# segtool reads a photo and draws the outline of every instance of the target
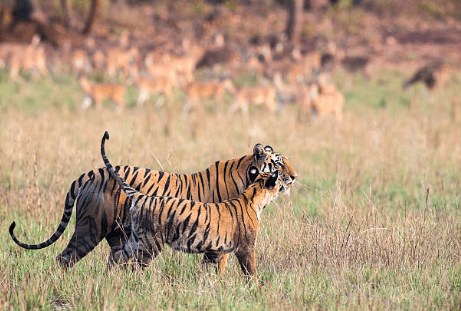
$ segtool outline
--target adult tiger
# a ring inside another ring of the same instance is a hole
[[[130,218],[129,207],[132,200],[120,191],[120,187],[110,175],[106,168],[99,168],[83,174],[72,183],[66,197],[64,212],[60,224],[54,234],[46,241],[40,244],[31,245],[20,242],[13,233],[15,222],[10,225],[9,232],[16,244],[27,249],[41,249],[47,247],[57,241],[67,227],[76,200],[76,222],[74,234],[63,252],[56,257],[58,263],[65,268],[72,266],[91,251],[102,239],[106,239],[111,249],[108,263],[111,264],[114,254],[123,246],[130,234]],[[280,186],[282,192],[287,193],[291,184],[295,181],[297,174],[286,157],[273,151],[272,147],[268,146],[263,148],[261,144],[255,144],[252,154],[228,161],[218,161],[203,171],[191,174],[176,174],[130,166],[116,166],[115,169],[131,187],[147,195],[170,196],[204,202],[219,202],[236,197],[246,189],[254,180],[254,175],[250,174],[249,169],[254,166],[258,168],[260,172],[272,172],[276,170],[280,171],[283,182]],[[205,254],[204,262],[214,262],[219,259],[219,272],[224,271],[227,261],[227,254],[216,260],[212,255]]]
[[[121,250],[117,251],[114,256],[114,262],[118,264],[126,262],[134,256],[134,263],[144,268],[158,255],[166,244],[179,251],[190,253],[205,253],[217,258],[234,251],[245,275],[251,276],[257,284],[257,273],[255,261],[255,248],[260,222],[260,215],[263,209],[277,197],[281,183],[278,171],[264,173],[260,173],[256,167],[250,167],[249,173],[255,180],[238,197],[218,203],[205,203],[166,196],[148,196],[130,187],[114,170],[105,153],[105,140],[110,138],[106,130],[101,143],[101,155],[108,171],[131,200],[130,212],[131,216],[131,235]]]

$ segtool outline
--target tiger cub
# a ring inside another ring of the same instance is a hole
[[[161,251],[165,243],[175,250],[190,253],[206,253],[211,258],[219,259],[224,254],[234,252],[245,275],[253,277],[257,284],[257,273],[255,261],[255,245],[260,223],[260,216],[263,209],[277,197],[281,183],[278,171],[260,174],[256,167],[250,168],[250,174],[254,175],[254,182],[241,194],[235,199],[228,200],[221,203],[204,203],[172,197],[156,196],[148,196],[130,187],[113,168],[105,153],[105,140],[110,138],[106,130],[101,143],[101,154],[107,169],[123,190],[132,199],[130,208],[131,218],[131,235],[121,250],[117,251],[114,256],[114,263],[119,264],[127,262],[133,256],[135,263],[142,268],[146,267]]]
[[[118,106],[116,111],[121,112],[125,105],[125,101],[124,98],[126,89],[124,85],[118,84],[102,84],[90,83],[85,76],[81,76],[79,80],[81,86],[85,93],[85,97],[82,103],[81,107],[81,111],[85,111],[91,104],[94,99],[97,108],[101,108],[103,99],[111,99],[115,101]]]

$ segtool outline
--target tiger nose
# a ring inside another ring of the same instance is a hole
[[[295,180],[298,176],[298,174],[292,174],[294,175],[290,175],[290,177],[293,183]]]

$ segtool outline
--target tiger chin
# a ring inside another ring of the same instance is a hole
[[[131,200],[131,235],[121,250],[114,254],[114,265],[124,264],[133,257],[133,268],[137,267],[144,268],[161,252],[165,244],[178,251],[195,254],[206,253],[210,261],[218,263],[217,259],[226,254],[234,252],[245,275],[252,277],[254,282],[258,284],[255,258],[255,246],[260,224],[260,217],[262,210],[274,200],[278,195],[282,181],[278,171],[267,173],[260,173],[256,167],[250,169],[250,174],[256,175],[252,184],[241,194],[236,199],[232,199],[219,203],[205,203],[171,197],[145,195],[130,187],[113,168],[105,153],[104,141],[110,137],[106,131],[101,141],[101,155],[108,171]]]

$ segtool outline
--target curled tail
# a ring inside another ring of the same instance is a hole
[[[106,155],[105,150],[104,143],[105,145],[105,140],[109,140],[109,133],[106,131],[103,136],[101,143],[101,152],[102,158],[106,167],[110,174],[117,182],[122,189],[127,195],[127,196],[132,197],[133,194],[138,192],[134,189],[122,179],[120,175],[115,171],[112,165],[109,161]]]
[[[38,244],[26,244],[19,241],[14,234],[14,229],[17,224],[13,221],[9,228],[9,232],[14,242],[18,245],[26,249],[40,249],[45,248],[49,246],[58,240],[65,230],[70,220],[72,214],[74,203],[76,199],[79,195],[81,191],[82,185],[89,179],[91,179],[94,174],[93,172],[89,172],[88,174],[83,174],[76,180],[72,183],[71,188],[68,192],[66,198],[64,212],[59,226],[54,233],[49,239],[42,243]]]

